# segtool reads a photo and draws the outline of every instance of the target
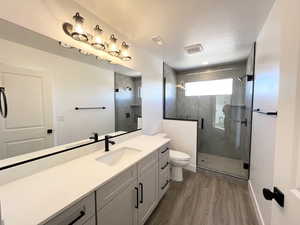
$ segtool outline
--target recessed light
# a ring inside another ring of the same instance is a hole
[[[160,46],[164,44],[164,42],[160,36],[156,36],[152,37],[152,42],[153,40],[156,44],[160,45]]]
[[[210,63],[206,62],[201,63],[204,65],[208,65]]]

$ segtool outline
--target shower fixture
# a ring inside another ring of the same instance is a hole
[[[243,82],[244,79],[247,78],[247,81],[252,81],[254,78],[254,76],[250,75],[243,75],[245,76],[241,76],[237,77],[237,80],[241,82]]]

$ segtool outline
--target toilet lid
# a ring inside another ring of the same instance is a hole
[[[182,160],[187,161],[185,160],[190,160],[190,156],[188,154],[181,152],[173,150],[170,150],[170,158],[173,159],[178,160]]]

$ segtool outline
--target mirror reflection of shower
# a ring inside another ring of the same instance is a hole
[[[126,132],[138,129],[141,129],[142,121],[141,97],[141,76],[131,75],[131,76],[119,73],[115,73],[115,130],[118,131],[126,131]]]

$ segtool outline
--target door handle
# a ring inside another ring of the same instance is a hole
[[[284,194],[276,187],[275,186],[273,192],[270,190],[266,188],[263,189],[263,195],[265,199],[270,201],[274,199],[275,199],[275,200],[283,209],[284,205]]]
[[[140,202],[142,205],[143,201],[143,197],[144,199],[143,195],[143,191],[144,191],[143,187],[143,183],[139,183],[139,184],[141,191],[141,197]]]
[[[136,186],[135,188],[136,192],[136,203],[135,208],[137,208],[138,210],[139,206],[139,190]]]

